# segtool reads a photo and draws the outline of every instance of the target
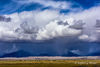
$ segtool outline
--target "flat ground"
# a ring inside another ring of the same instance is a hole
[[[39,58],[31,59],[32,58],[28,59],[23,59],[25,58],[17,59],[18,58],[14,59],[8,59],[10,58],[4,59],[0,59],[0,67],[100,67],[100,59],[96,59],[98,58],[94,59],[93,58],[91,59],[87,59],[83,58],[79,59],[66,59],[68,58],[61,60],[63,59],[59,59],[59,57],[56,59],[48,59],[47,61],[47,58],[42,58],[42,59],[38,57]],[[73,58],[72,56],[71,58]]]

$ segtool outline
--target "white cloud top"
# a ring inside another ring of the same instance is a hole
[[[91,41],[98,41],[99,32],[95,31],[96,27],[95,26],[96,22],[97,21],[95,20],[100,18],[99,10],[100,12],[100,7],[93,7],[93,8],[86,10],[83,11],[78,13],[70,13],[66,15],[64,14],[60,14],[59,11],[54,10],[50,10],[38,11],[40,10],[34,11],[30,11],[24,12],[17,14],[19,13],[15,13],[10,15],[3,15],[8,18],[10,17],[11,19],[12,20],[8,22],[4,21],[0,21],[0,39],[3,40],[3,39],[6,40],[32,40],[30,41],[39,40],[46,40],[58,37],[75,37],[80,40]]]

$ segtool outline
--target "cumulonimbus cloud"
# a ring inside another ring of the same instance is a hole
[[[10,22],[0,21],[0,33],[1,31],[0,37],[1,41],[2,39],[7,40],[32,40],[30,41],[35,40],[43,40],[50,39],[58,37],[66,36],[70,37],[69,36],[73,37],[75,36],[80,40],[93,41],[97,41],[98,39],[99,34],[95,31],[96,27],[95,29],[96,20],[99,19],[100,16],[99,15],[100,7],[93,7],[93,8],[86,10],[83,11],[78,13],[70,13],[66,15],[67,14],[60,14],[59,11],[53,10],[48,10],[40,11],[42,10],[38,11],[40,10],[35,11],[31,11],[27,12],[29,11],[24,12],[17,14],[19,13],[15,13],[10,15],[3,15],[6,17],[10,17],[11,19],[11,21]],[[93,34],[96,33],[98,34]]]
[[[0,41],[8,41],[8,42],[13,41],[13,43],[16,39],[18,41],[25,40],[35,42],[43,43],[42,46],[43,46],[45,50],[42,50],[40,45],[38,46],[40,50],[36,49],[37,48],[37,44],[32,44],[33,47],[32,48],[30,47],[27,49],[27,47],[25,48],[28,52],[28,50],[35,54],[44,52],[49,53],[49,51],[53,52],[55,53],[51,55],[57,55],[55,54],[62,56],[60,55],[66,54],[67,56],[68,51],[69,51],[75,54],[82,55],[86,55],[93,52],[99,51],[100,49],[98,44],[92,43],[93,44],[91,47],[91,42],[100,42],[100,37],[99,39],[100,33],[100,6],[97,6],[92,8],[79,12],[76,13],[72,12],[66,14],[62,14],[57,10],[51,10],[49,9],[45,10],[27,11],[19,13],[15,13],[7,15],[5,15],[1,16],[0,27]],[[10,48],[8,51],[4,45],[5,49],[2,48],[3,46],[6,42],[4,44],[0,43],[2,49],[0,51],[2,51],[2,53],[7,53],[14,52],[14,51],[15,47],[17,49],[15,51],[20,50],[16,47],[14,46],[12,50]],[[9,17],[10,19],[10,21],[6,21]],[[7,48],[9,46],[7,42]],[[25,45],[24,42],[23,45]],[[29,44],[27,45],[31,46]],[[33,46],[35,45],[36,47]],[[47,47],[44,47],[45,46]],[[98,49],[95,49],[96,48]]]

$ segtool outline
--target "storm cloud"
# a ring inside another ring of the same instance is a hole
[[[46,9],[42,10],[40,9],[28,11],[16,12],[9,14],[4,14],[0,16],[0,42],[1,40],[0,47],[1,48],[0,51],[1,51],[0,56],[22,50],[26,51],[30,53],[35,56],[47,55],[52,56],[67,56],[70,54],[77,55],[81,56],[88,55],[95,52],[99,52],[100,48],[99,49],[100,35],[100,13],[99,15],[100,10],[100,6],[95,6],[91,8],[87,9],[84,9],[84,10],[80,7],[73,9],[72,7],[72,3],[67,2],[63,1],[62,2],[58,1],[58,2],[51,0],[53,1],[46,1],[48,2],[47,4],[45,0],[42,1],[38,0],[29,0],[17,1],[13,0],[13,3],[20,4],[16,9],[14,9],[11,7],[7,9],[2,10],[1,12],[12,11],[10,12],[15,11],[24,4],[24,5],[28,5],[33,3],[37,3],[41,5],[45,8],[50,7],[50,9]],[[70,12],[66,13],[61,13],[61,10],[66,10],[64,9],[71,10]],[[9,3],[9,5],[12,5],[12,3]],[[57,4],[55,7],[55,3],[57,3]],[[4,7],[7,8],[7,6]],[[62,7],[59,7],[60,6]]]

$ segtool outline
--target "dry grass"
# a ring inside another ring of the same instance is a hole
[[[84,67],[100,67],[100,60],[0,60],[0,67],[81,67],[79,66]]]

